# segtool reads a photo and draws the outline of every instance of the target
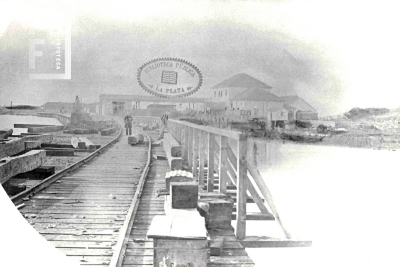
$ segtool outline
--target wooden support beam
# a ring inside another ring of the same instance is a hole
[[[291,235],[290,234],[284,226],[279,216],[278,212],[276,208],[271,194],[261,175],[258,171],[255,166],[253,166],[249,161],[249,168],[248,170],[250,174],[260,190],[267,202],[271,210],[281,227],[286,237],[286,238],[291,239]]]
[[[207,174],[208,179],[208,183],[207,188],[208,192],[212,192],[213,191],[214,175],[214,142],[215,136],[214,134],[209,132],[208,135],[208,162],[207,160],[208,168],[208,176]]]
[[[247,178],[246,180],[247,172],[247,139],[243,134],[238,141],[237,152],[238,157],[237,162],[237,205],[236,228],[236,237],[240,240],[246,238],[246,213],[247,191]]]
[[[22,155],[14,157],[8,158],[4,158],[0,160],[0,180],[1,184],[2,184],[17,174],[27,172],[32,170],[40,166],[44,163],[45,157],[46,156],[45,151],[41,150],[36,150],[34,151],[30,151]]]
[[[73,145],[67,144],[58,144],[48,143],[44,143],[40,146],[43,148],[68,148],[72,149],[74,148]]]
[[[4,157],[12,156],[17,154],[25,150],[25,143],[23,139],[21,138],[17,138],[19,139],[11,139],[6,141],[0,142],[0,159]]]
[[[259,195],[256,189],[249,179],[247,175],[246,177],[247,181],[247,188],[250,194],[254,201],[255,202],[262,213],[265,214],[271,215],[271,214],[266,207],[263,200]],[[228,160],[231,162],[228,162],[228,173],[234,185],[237,185],[236,168],[236,166],[232,164],[238,161],[232,150],[230,146],[228,144],[228,150],[227,155],[228,153]]]
[[[41,133],[48,132],[61,131],[63,130],[65,126],[61,125],[62,126],[52,126],[34,127],[29,127],[28,129],[28,133]]]
[[[258,212],[247,212],[246,215],[246,220],[264,220],[262,221],[269,220],[267,221],[275,220],[274,216],[272,214],[268,213],[269,214],[265,214]],[[232,213],[232,220],[235,220],[236,218],[236,214],[234,213]]]
[[[278,247],[311,247],[312,245],[312,241],[306,240],[281,239],[262,236],[249,236],[239,242],[245,247],[248,248],[257,248]]]
[[[200,140],[200,144],[199,159],[199,184],[201,188],[204,184],[204,170],[206,147],[205,133],[204,131],[200,131],[200,137],[199,135]]]
[[[188,141],[188,167],[191,172],[193,172],[192,167],[193,169],[193,130],[195,130],[191,127],[188,127],[189,134]]]
[[[178,142],[177,142],[171,133],[166,133],[164,134],[163,145],[165,150],[169,150],[172,157],[181,157],[182,153],[181,152],[181,147]]]
[[[74,150],[72,149],[56,149],[52,150],[46,150],[46,156],[67,156],[69,157],[74,156]]]
[[[183,127],[182,135],[183,135],[182,147],[183,149],[182,153],[183,165],[186,166],[188,165],[188,151],[189,133],[189,127],[185,127],[187,126]]]
[[[227,157],[228,141],[228,137],[222,136],[218,136],[220,137],[219,162],[219,175],[220,183],[219,192],[224,193],[226,193],[227,188],[226,190],[228,180],[227,173]]]
[[[169,124],[171,122],[183,125],[189,127],[205,131],[211,133],[215,135],[221,135],[238,140],[243,135],[241,132],[217,128],[208,126],[198,125],[192,123],[181,121],[173,120],[169,120]]]
[[[199,145],[199,130],[195,129],[193,129],[193,155],[191,161],[192,159],[193,172],[192,170],[193,176],[193,177],[198,178],[198,163]]]

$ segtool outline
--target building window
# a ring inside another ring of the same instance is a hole
[[[227,96],[227,88],[225,91],[225,96]]]
[[[214,91],[214,97],[216,97],[216,91]]]

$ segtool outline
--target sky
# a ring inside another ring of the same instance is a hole
[[[343,113],[354,107],[376,107],[399,108],[399,87],[397,80],[400,42],[397,29],[400,21],[396,13],[400,5],[395,1],[204,1],[25,1],[0,1],[0,105],[19,104],[40,105],[48,101],[61,101],[72,102],[77,94],[86,102],[97,102],[99,94],[110,93],[147,95],[137,82],[137,68],[153,59],[167,57],[185,59],[196,66],[203,74],[203,85],[193,97],[209,97],[212,86],[239,73],[246,73],[273,87],[272,92],[278,95],[298,95],[318,110],[321,116]],[[64,25],[68,20],[71,24],[72,62],[71,66],[72,76],[70,80],[29,80],[29,42],[32,38],[28,30],[36,29],[36,34],[45,34]]]

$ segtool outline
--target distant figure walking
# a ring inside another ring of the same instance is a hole
[[[168,114],[165,114],[161,116],[161,120],[163,124],[163,126],[165,126],[166,128],[168,119]]]
[[[132,133],[132,127],[133,119],[131,115],[126,115],[124,119],[125,126],[126,130],[126,135],[129,135],[129,137]]]
[[[168,117],[168,113],[165,114],[161,116],[162,127],[160,131],[160,135],[158,139],[164,138],[163,137],[164,131],[167,127]]]

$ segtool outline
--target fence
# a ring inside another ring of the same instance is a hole
[[[70,115],[54,113],[41,112],[37,114],[39,117],[43,117],[54,118],[58,120],[64,125],[66,125],[70,123],[71,119]]]
[[[148,116],[132,116],[133,120],[133,123],[136,124],[144,123],[147,124],[160,124],[160,117]]]
[[[169,120],[167,128],[172,135],[180,144],[182,148],[182,152],[183,164],[192,172],[194,177],[198,178],[200,186],[206,185],[209,192],[214,191],[214,177],[218,177],[219,192],[226,193],[228,185],[235,185],[237,190],[236,235],[238,239],[246,239],[246,207],[248,192],[259,208],[262,214],[270,214],[259,193],[263,196],[274,216],[280,225],[286,237],[290,240],[291,236],[283,225],[273,201],[271,194],[262,177],[252,163],[247,160],[247,138],[245,134],[238,132],[211,127],[198,125],[182,121],[173,120]],[[206,181],[203,177],[207,177]]]

